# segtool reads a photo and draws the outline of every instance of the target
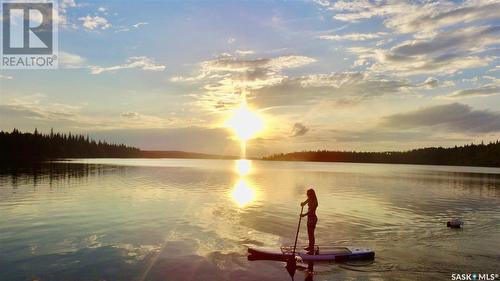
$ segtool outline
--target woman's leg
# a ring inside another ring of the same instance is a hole
[[[315,232],[315,225],[308,225],[308,229],[309,247],[309,251],[314,251],[315,239],[314,230]]]
[[[308,248],[310,252],[314,252],[315,238],[315,237],[314,233],[317,221],[317,217],[313,218],[308,218],[307,226],[308,230],[309,246]]]

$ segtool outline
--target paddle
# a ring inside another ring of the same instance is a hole
[[[292,280],[295,273],[296,267],[295,255],[296,247],[296,246],[298,238],[302,216],[302,214],[304,206],[302,206],[301,209],[299,217],[299,221],[297,229],[296,234],[293,251],[291,256],[288,258],[286,268],[292,278]]]

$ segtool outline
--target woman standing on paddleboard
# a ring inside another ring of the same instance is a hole
[[[308,189],[306,194],[307,196],[307,200],[301,203],[302,207],[307,204],[308,206],[308,212],[301,215],[303,217],[307,216],[308,220],[307,221],[307,225],[309,241],[309,245],[306,249],[310,254],[314,254],[315,237],[314,234],[315,229],[318,219],[316,215],[316,210],[318,206],[318,201],[314,189]]]

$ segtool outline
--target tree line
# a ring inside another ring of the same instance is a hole
[[[492,142],[486,144],[472,144],[447,148],[437,147],[424,148],[401,152],[394,151],[390,152],[366,152],[344,151],[330,151],[326,150],[308,151],[276,154],[263,158],[263,160],[286,161],[306,161],[329,162],[347,162],[372,163],[420,164],[435,165],[485,166],[486,167],[500,167],[500,141]]]
[[[68,134],[54,133],[52,129],[49,134],[40,134],[36,128],[33,133],[23,132],[15,129],[11,132],[0,131],[0,153],[1,157],[0,162],[7,163],[14,161],[34,161],[61,158],[108,158],[140,157],[140,151],[138,148],[126,146],[123,144],[114,144],[103,141],[95,141],[87,136],[69,133]]]
[[[48,159],[67,158],[171,158],[232,158],[212,155],[174,151],[145,151],[122,144],[115,144],[100,140],[96,141],[84,135],[70,133],[66,134],[50,132],[49,134],[40,134],[36,128],[33,133],[23,132],[15,129],[11,132],[0,131],[0,164],[8,164],[13,162],[39,161]],[[411,164],[446,165],[480,166],[491,167],[500,167],[500,141],[487,143],[471,144],[447,148],[437,147],[423,148],[400,152],[396,151],[380,152],[330,151],[326,150],[308,151],[276,154],[262,158],[263,160],[280,161],[302,161],[335,162],[382,163]]]

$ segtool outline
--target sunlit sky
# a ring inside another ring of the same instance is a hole
[[[93,137],[135,146],[145,149],[176,150],[222,154],[239,154],[240,144],[224,125],[231,111],[239,107],[242,92],[246,92],[248,107],[265,121],[263,130],[247,143],[248,156],[259,156],[280,152],[315,149],[378,151],[403,150],[427,146],[448,146],[500,139],[500,3],[496,1],[448,2],[391,2],[265,1],[65,1],[59,7],[59,32],[60,70],[2,70],[0,76],[0,129],[10,131],[13,127],[31,131],[36,127],[45,133],[50,130],[88,134]]]

